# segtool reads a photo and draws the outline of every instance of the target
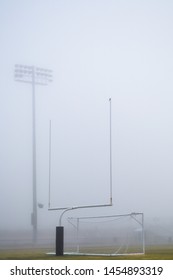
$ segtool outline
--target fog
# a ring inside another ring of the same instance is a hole
[[[148,228],[156,226],[157,230],[162,227],[172,235],[173,224],[172,217],[173,178],[172,174],[173,166],[173,109],[173,85],[172,81],[173,69],[173,39],[172,35],[173,23],[173,4],[171,0],[159,1],[153,0],[139,1],[97,0],[91,1],[67,0],[61,1],[50,0],[24,1],[0,0],[0,35],[1,41],[0,48],[1,74],[0,93],[1,97],[0,110],[0,229],[9,231],[18,229],[31,231],[32,193],[32,89],[30,84],[21,83],[14,81],[14,64],[20,64],[51,69],[53,74],[53,81],[46,86],[37,85],[35,90],[36,94],[36,133],[37,201],[45,206],[38,209],[38,229],[53,230],[58,223],[61,212],[48,210],[49,194],[49,120],[51,120],[51,205],[57,207],[69,207],[78,205],[105,204],[109,202],[109,97],[112,101],[112,160],[113,206],[73,211],[70,215],[95,215],[120,214],[143,211]]]

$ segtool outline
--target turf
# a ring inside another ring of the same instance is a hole
[[[58,256],[45,254],[47,253],[51,251],[52,250],[46,249],[26,249],[4,250],[0,250],[0,260],[116,260],[168,260],[173,260],[173,245],[169,246],[151,246],[146,248],[146,251],[144,255],[124,256],[82,256],[70,255]]]

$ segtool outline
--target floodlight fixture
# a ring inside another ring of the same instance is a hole
[[[48,69],[40,68],[32,66],[29,66],[17,64],[15,66],[15,81],[16,81],[33,84],[33,83],[36,85],[48,85],[48,83],[52,82],[52,70]]]

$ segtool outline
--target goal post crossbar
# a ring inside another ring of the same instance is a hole
[[[111,206],[113,205],[111,201],[109,204],[104,204],[88,205],[75,206],[69,207],[53,207],[47,209],[50,211],[55,210],[59,211],[57,210],[72,210],[81,209],[90,208],[105,207]]]
[[[103,207],[107,207],[112,206],[112,201],[110,201],[110,204],[106,204],[90,205],[80,206],[68,207],[60,208],[56,207],[47,209],[51,211],[52,209],[53,211],[56,210],[63,210],[63,211],[60,216],[59,220],[59,224],[61,227],[61,221],[64,214],[68,211],[80,209],[95,208],[100,207],[98,208]]]
[[[104,204],[81,205],[77,206],[63,207],[53,207],[51,201],[51,167],[52,159],[51,161],[52,149],[51,147],[52,137],[51,133],[52,129],[51,121],[50,119],[49,126],[49,184],[48,203],[48,209],[49,211],[53,211],[58,210],[56,211],[62,210],[66,211],[70,210],[79,209],[93,208],[100,207],[105,207],[112,206],[113,204],[112,185],[112,121],[111,102],[111,98],[109,98],[109,162],[109,186],[109,202]]]

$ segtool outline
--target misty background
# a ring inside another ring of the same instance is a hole
[[[53,70],[53,82],[46,86],[36,86],[37,201],[45,206],[38,210],[38,229],[54,229],[58,222],[60,212],[48,212],[49,162],[49,119],[52,123],[51,205],[58,207],[91,204],[109,203],[109,97],[112,97],[112,153],[113,175],[113,207],[76,211],[80,214],[121,214],[135,212],[144,212],[146,223],[169,227],[170,234],[173,235],[172,205],[173,187],[173,109],[173,57],[172,53],[173,47],[173,2],[169,0],[162,1],[150,0],[143,1],[131,0],[91,0],[84,1],[74,0],[36,0],[24,1],[0,0],[0,59],[1,63],[0,74],[1,78],[0,89],[0,230],[31,229],[32,195],[32,92],[31,85],[14,81],[14,64],[21,64],[47,68]]]

